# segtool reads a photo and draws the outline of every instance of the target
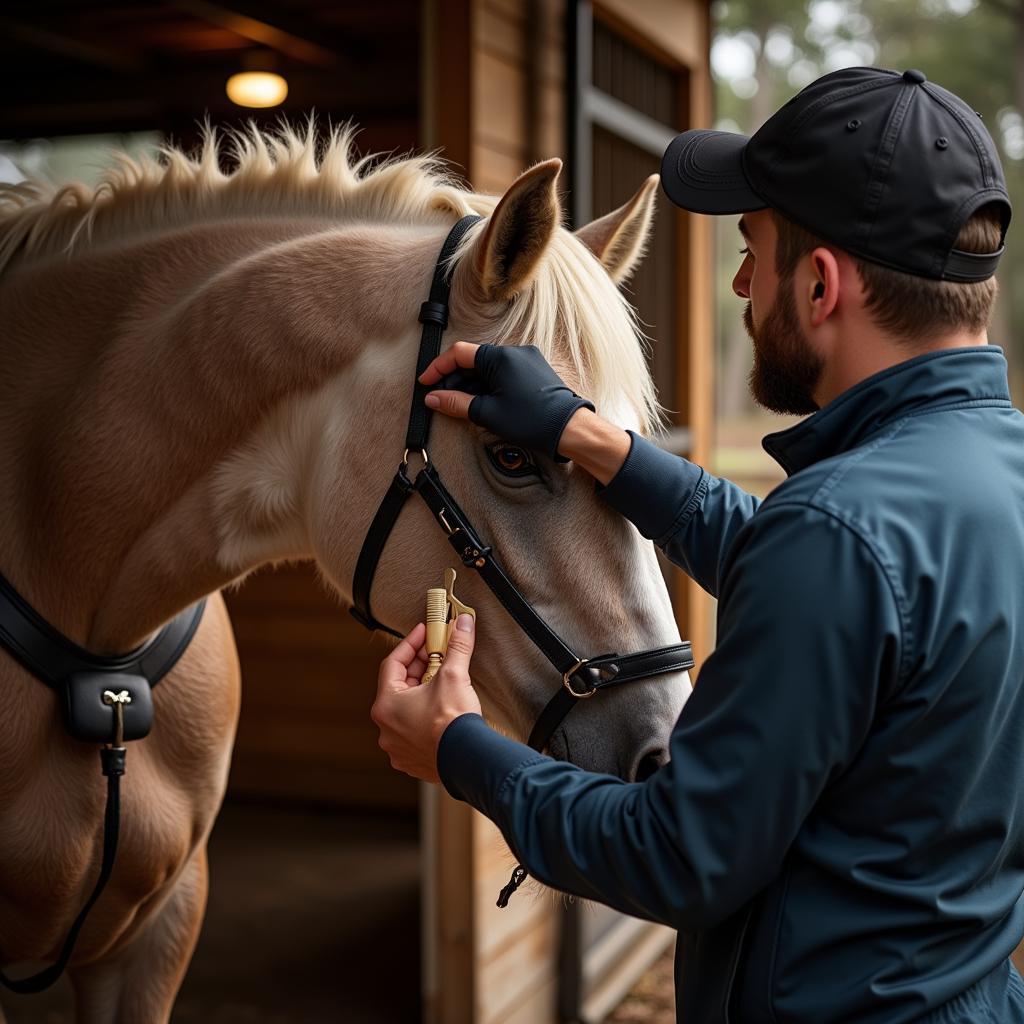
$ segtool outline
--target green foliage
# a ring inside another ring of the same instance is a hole
[[[716,113],[719,127],[751,133],[782,104],[812,79],[840,67],[861,64],[901,69],[919,68],[931,79],[963,97],[981,113],[998,146],[1012,200],[1024,212],[1024,11],[1019,0],[719,0],[712,6],[715,28],[712,53],[716,84]],[[1024,227],[1019,226],[1008,234],[1007,251],[1000,265],[1001,294],[989,338],[1007,350],[1019,405],[1024,401]],[[745,373],[750,361],[736,359],[736,345],[750,346],[739,322],[739,304],[727,286],[737,265],[733,230],[719,231],[719,264],[719,370],[724,374]],[[720,411],[725,417],[745,415],[750,409],[738,406],[736,380],[722,379],[719,394]]]

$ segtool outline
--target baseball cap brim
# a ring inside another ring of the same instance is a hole
[[[742,155],[749,138],[740,134],[709,130],[689,130],[677,136],[669,145],[663,157],[661,168],[661,183],[668,197],[676,205],[692,212],[711,214],[741,213],[765,208],[770,205],[751,188],[743,169]]]

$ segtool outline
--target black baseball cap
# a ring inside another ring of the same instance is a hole
[[[978,113],[951,92],[931,82],[918,70],[896,71],[863,67],[845,69],[818,78],[785,104],[752,136],[709,130],[690,130],[676,137],[663,155],[661,184],[674,204],[694,212],[725,215],[773,207],[803,228],[868,261],[927,278],[966,282],[986,280],[994,273],[1004,246],[989,254],[966,253],[953,247],[962,225],[983,205],[996,202],[1001,208],[1004,238],[1012,210],[996,148]]]

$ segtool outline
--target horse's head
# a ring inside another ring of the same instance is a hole
[[[445,338],[538,346],[570,386],[594,400],[599,413],[616,423],[648,434],[656,425],[659,409],[633,312],[617,289],[640,260],[650,224],[656,178],[649,179],[627,205],[573,234],[562,227],[556,185],[560,162],[551,160],[522,175],[496,205],[485,197],[467,196],[471,208],[490,214],[461,243],[452,279],[451,324]],[[678,642],[679,633],[653,546],[595,493],[594,480],[573,464],[561,464],[514,446],[470,423],[434,416],[428,454],[446,484],[524,596],[580,657],[637,651]],[[630,779],[647,775],[665,759],[668,735],[690,690],[687,674],[679,672],[607,688],[577,705],[551,740],[551,753],[591,769],[611,772]],[[561,684],[561,678],[473,571],[460,567],[456,593],[478,611],[477,646],[471,673],[489,719],[525,739],[542,708]],[[389,540],[373,586],[373,610],[380,620],[407,631],[422,617],[425,589],[442,585],[443,567],[460,564],[436,521],[420,500],[409,500]],[[393,422],[388,435],[404,432],[416,361],[405,354],[397,371],[401,386],[397,393],[380,384],[375,409]],[[384,452],[371,435],[359,475],[378,478],[371,504],[375,509],[397,457],[394,447]],[[320,564],[351,557],[330,554],[338,542],[325,541]],[[370,520],[345,526],[360,539]],[[341,534],[340,521],[324,522],[325,533]],[[411,455],[410,473],[419,468],[419,455]]]

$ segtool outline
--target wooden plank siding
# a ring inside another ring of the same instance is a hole
[[[534,1023],[539,1024],[553,1019],[557,994],[557,970],[560,933],[559,897],[531,882],[517,892],[506,908],[499,910],[495,905],[497,894],[507,882],[516,863],[497,828],[488,819],[473,813],[475,915],[477,988],[477,1024],[503,1024],[526,1004],[535,1007]]]
[[[565,45],[563,0],[476,0],[473,22],[473,51],[472,132],[473,147],[472,182],[477,189],[500,194],[522,171],[539,160],[565,154]]]

